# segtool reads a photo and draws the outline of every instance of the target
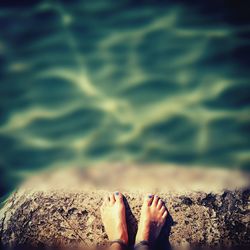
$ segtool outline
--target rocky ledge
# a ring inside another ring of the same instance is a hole
[[[168,219],[160,237],[158,249],[167,249],[171,246],[187,248],[191,246],[228,247],[237,246],[250,247],[250,202],[249,175],[238,172],[222,170],[206,170],[156,166],[126,167],[120,165],[58,171],[54,173],[48,172],[32,178],[13,193],[5,203],[0,212],[0,234],[2,247],[13,247],[26,245],[38,247],[59,246],[83,246],[88,247],[105,245],[108,241],[100,216],[100,208],[104,195],[108,192],[118,189],[123,192],[127,209],[127,216],[131,245],[135,236],[143,198],[147,192],[155,192],[166,202],[169,212]]]

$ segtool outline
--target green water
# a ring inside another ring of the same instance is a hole
[[[0,138],[0,197],[14,189],[19,181],[27,176],[43,169],[104,162],[147,163],[176,163],[188,166],[192,165],[248,168],[250,164],[250,73],[248,64],[250,52],[250,20],[247,8],[234,1],[115,1],[108,0],[79,1],[9,1],[1,5],[0,12]]]

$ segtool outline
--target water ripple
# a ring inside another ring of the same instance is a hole
[[[188,5],[183,1],[140,4],[135,1],[75,1],[60,1],[43,1],[25,7],[19,4],[14,8],[8,4],[0,10],[1,33],[0,38],[0,74],[1,78],[0,93],[0,144],[1,148],[0,169],[7,176],[33,171],[44,168],[96,162],[176,162],[189,165],[221,166],[243,168],[248,168],[250,163],[250,135],[249,131],[250,119],[250,97],[248,55],[250,51],[250,22],[243,9],[241,13],[225,8],[219,4],[213,5],[208,1]]]

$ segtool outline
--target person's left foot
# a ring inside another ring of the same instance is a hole
[[[101,213],[102,221],[104,225],[106,232],[110,241],[119,240],[123,241],[126,244],[128,244],[128,236],[126,219],[125,206],[123,199],[123,195],[119,192],[115,192],[113,195],[113,193],[106,197],[101,208]]]
[[[142,205],[140,220],[136,237],[136,242],[137,244],[143,241],[146,241],[152,244],[154,244],[159,235],[166,220],[167,216],[167,210],[164,203],[163,202],[158,196],[155,196],[150,194],[146,196],[145,195],[143,206]]]

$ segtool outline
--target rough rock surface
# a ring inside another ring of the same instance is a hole
[[[220,190],[210,190],[208,181],[196,191],[191,190],[174,192],[170,189],[158,188],[165,185],[156,181],[158,187],[149,182],[156,177],[152,176],[145,185],[145,191],[136,183],[128,188],[122,185],[115,185],[111,179],[106,183],[105,175],[114,177],[114,181],[121,178],[121,168],[103,168],[95,173],[91,170],[66,172],[67,179],[62,176],[44,174],[38,178],[32,180],[14,193],[6,202],[0,213],[0,234],[2,246],[30,245],[35,246],[82,245],[86,246],[105,245],[108,241],[101,221],[99,208],[106,193],[117,188],[123,192],[127,208],[127,216],[131,243],[135,236],[143,197],[148,189],[156,193],[166,202],[169,212],[168,219],[159,242],[159,248],[167,249],[169,245],[187,247],[196,245],[203,246],[250,246],[250,190],[243,179],[247,176],[242,177],[243,182],[236,188],[230,190],[226,187]],[[141,169],[136,169],[123,171],[123,179],[131,170],[134,177],[136,172],[141,172]],[[164,175],[166,170],[159,170],[159,174],[166,180],[174,176]],[[148,167],[140,179],[144,178],[151,171]],[[58,181],[61,177],[66,183]],[[211,187],[217,183],[210,182]],[[70,185],[66,187],[67,180]],[[183,170],[178,169],[178,173]],[[98,177],[97,173],[101,173]]]

